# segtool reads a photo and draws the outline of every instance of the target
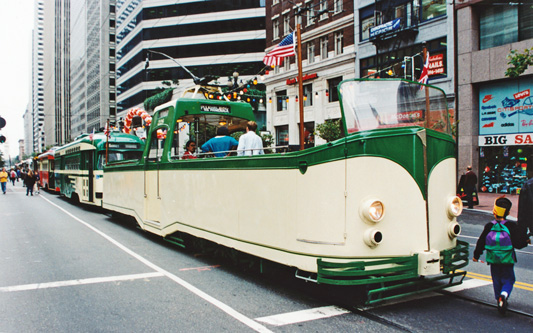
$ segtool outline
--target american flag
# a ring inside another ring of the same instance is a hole
[[[275,65],[277,66],[281,65],[284,57],[291,56],[295,55],[295,39],[294,32],[284,38],[276,47],[266,54],[263,60],[264,63],[269,66]]]
[[[424,84],[428,84],[428,76],[429,60],[430,56],[428,51],[426,54],[425,64],[424,64],[420,78],[418,81],[420,83]],[[422,89],[423,89],[423,87],[419,88]]]

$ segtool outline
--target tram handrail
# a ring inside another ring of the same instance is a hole
[[[288,152],[289,146],[273,146],[275,147],[254,148],[234,150],[222,151],[218,151],[216,152],[217,154],[222,153],[226,154],[226,156],[220,158],[224,158],[228,156],[228,154],[238,153],[239,152],[255,151],[264,150],[262,151],[269,150],[274,152],[271,153],[277,153],[277,152],[272,150],[274,150],[280,149],[284,151],[278,152],[282,155]],[[211,152],[203,153],[199,152],[194,155],[197,158],[209,158],[215,153]],[[183,159],[184,153],[178,155],[174,155],[170,156],[174,159],[186,160],[188,159]],[[251,156],[244,155],[244,156],[249,157]],[[251,155],[254,156],[259,156],[257,155]]]

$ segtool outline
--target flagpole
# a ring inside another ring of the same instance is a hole
[[[300,141],[299,139],[300,145],[300,150],[304,150],[304,102],[303,90],[302,67],[302,56],[301,43],[301,39],[300,22],[297,25],[297,50],[298,78],[298,87],[299,93],[298,91],[299,101],[299,121],[300,119],[299,127]]]

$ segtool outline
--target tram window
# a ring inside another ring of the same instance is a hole
[[[109,151],[107,156],[108,160],[108,163],[123,161],[127,161],[138,160],[142,157],[142,152],[138,151],[125,151],[121,152],[113,151]],[[102,169],[105,164],[106,154],[104,151],[99,154],[97,168]]]
[[[148,157],[149,161],[160,161],[163,153],[165,139],[166,137],[166,130],[164,134],[159,130],[155,131],[153,131],[150,142],[150,149]]]
[[[181,154],[180,151],[180,133],[185,131],[187,127],[187,123],[185,122],[177,122],[174,129],[172,143],[171,154],[171,158],[174,159],[179,159]]]

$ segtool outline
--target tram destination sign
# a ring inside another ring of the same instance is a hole
[[[229,106],[219,105],[215,105],[201,104],[200,106],[200,110],[201,112],[214,113],[232,113],[230,112],[230,108]]]

